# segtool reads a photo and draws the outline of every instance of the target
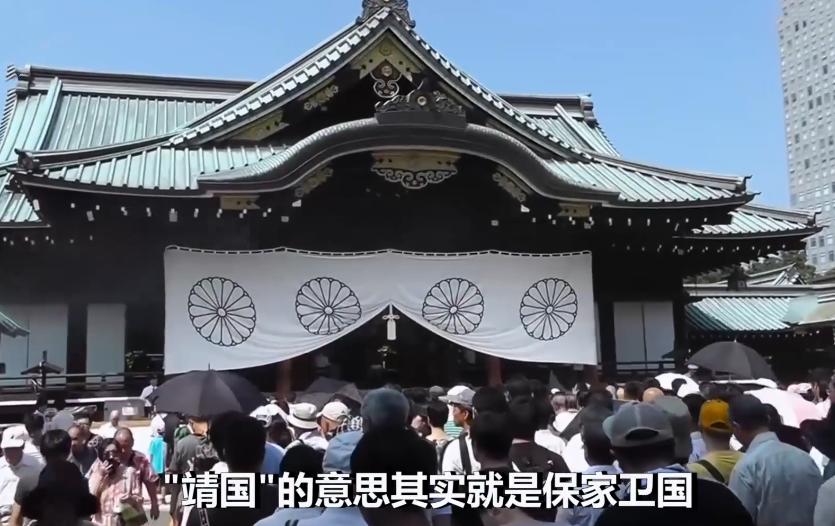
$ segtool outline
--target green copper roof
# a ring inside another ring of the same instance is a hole
[[[13,192],[5,187],[10,176],[2,176],[0,179],[0,204],[0,225],[7,224],[13,224],[20,227],[31,226],[42,226],[40,220],[31,204],[24,194]]]
[[[731,213],[732,221],[726,225],[707,225],[695,231],[696,234],[706,234],[730,236],[736,235],[745,236],[756,233],[765,234],[780,232],[791,234],[796,231],[815,227],[815,212],[787,210],[774,207],[749,204]]]
[[[550,166],[554,172],[567,180],[592,187],[609,189],[620,191],[620,200],[630,202],[671,203],[675,202],[706,201],[732,198],[740,195],[734,190],[736,186],[733,180],[723,185],[712,184],[708,181],[693,180],[688,182],[682,181],[680,177],[667,176],[662,172],[653,170],[649,168],[639,169],[614,163],[602,162],[579,163],[554,160],[550,160]]]
[[[589,149],[597,152],[615,156],[621,155],[598,125],[593,126],[581,120],[559,117],[537,117],[533,119],[539,126],[555,136],[572,145],[579,148]]]
[[[0,334],[6,335],[12,337],[27,336],[29,335],[29,331],[19,325],[10,318],[1,312],[0,313]]]
[[[260,145],[256,146],[190,148],[156,147],[104,158],[86,160],[82,163],[51,167],[44,167],[44,176],[55,180],[76,183],[143,190],[163,190],[186,191],[197,189],[197,179],[202,175],[214,174],[249,166],[283,151],[283,146]]]
[[[685,312],[688,325],[699,332],[769,332],[791,330],[790,326],[783,322],[791,297],[784,296],[764,297],[706,297],[697,302],[686,305]]]
[[[350,61],[356,49],[382,30],[383,21],[389,17],[389,11],[385,8],[360,25],[353,24],[325,41],[289,65],[282,68],[277,72],[220,105],[207,114],[187,124],[180,133],[171,139],[172,144],[177,145],[189,140],[214,133],[233,123],[245,122],[256,111],[264,111],[265,107],[275,108],[285,101],[292,99],[298,92],[314,85]]]
[[[202,115],[217,105],[217,101],[195,100],[157,99],[148,97],[127,97],[90,94],[69,93],[61,95],[49,134],[42,150],[75,150],[130,142],[165,135]]]

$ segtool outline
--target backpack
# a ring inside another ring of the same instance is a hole
[[[529,455],[511,455],[513,469],[518,472],[531,472],[543,474],[555,471],[557,467],[551,457],[551,451],[544,447],[531,442],[531,451]]]
[[[469,448],[466,441],[467,433],[465,430],[456,438],[448,441],[441,445],[438,451],[439,463],[439,470],[442,469],[443,458],[447,448],[452,444],[456,442],[458,443],[459,451],[464,474],[472,474],[473,470]]]
[[[704,459],[700,459],[695,462],[695,464],[699,465],[705,469],[715,481],[725,485],[729,484],[721,473],[713,464],[708,461]]]

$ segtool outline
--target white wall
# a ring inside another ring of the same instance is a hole
[[[674,349],[675,337],[672,302],[614,302],[614,314],[616,357],[617,363],[630,362],[655,362],[665,360],[661,357]],[[630,368],[644,369],[642,365],[636,365]],[[631,366],[621,366],[627,369]]]
[[[26,385],[26,380],[5,380],[4,377],[20,376],[22,371],[37,364],[41,360],[43,350],[48,351],[48,361],[66,370],[68,323],[68,306],[64,304],[30,305],[18,305],[0,305],[1,311],[19,325],[29,330],[30,336],[13,338],[4,335],[0,336],[0,360],[6,364],[6,375],[0,375],[0,386]],[[48,385],[62,384],[64,380],[50,379]]]
[[[88,374],[115,373],[124,373],[125,367],[126,327],[126,304],[93,304],[87,306],[87,357],[86,370]],[[100,382],[100,377],[87,378],[87,382],[96,384]],[[108,381],[121,381],[121,377],[109,377]]]

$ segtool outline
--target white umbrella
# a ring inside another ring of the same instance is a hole
[[[764,403],[774,406],[781,417],[784,425],[795,427],[799,427],[800,422],[809,419],[819,419],[814,404],[805,400],[798,394],[771,388],[764,388],[751,391],[745,394],[750,394],[758,398]]]
[[[672,385],[673,381],[680,379],[685,381],[688,386],[694,387],[698,389],[698,384],[691,378],[685,375],[676,373],[663,373],[656,376],[655,378],[659,383],[663,389],[672,389]]]

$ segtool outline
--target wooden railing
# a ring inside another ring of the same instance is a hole
[[[47,375],[45,386],[40,375],[27,375],[15,376],[5,375],[0,378],[0,395],[17,394],[36,394],[42,391],[65,390],[71,392],[129,391],[136,390],[141,391],[152,377],[161,377],[163,372],[153,372],[89,373],[51,374]],[[14,382],[18,385],[3,385]]]

